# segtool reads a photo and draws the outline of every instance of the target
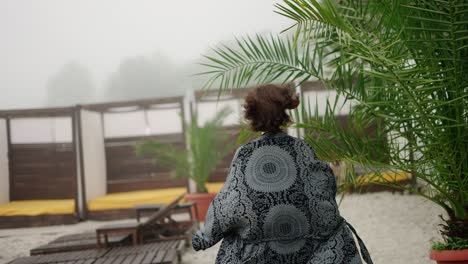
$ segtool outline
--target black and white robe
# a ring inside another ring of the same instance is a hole
[[[248,263],[263,263],[267,264],[282,263],[292,264],[312,263],[322,264],[341,263],[345,264],[362,263],[358,248],[351,233],[354,232],[359,242],[363,259],[368,263],[372,263],[368,252],[363,243],[354,230],[340,215],[335,198],[336,192],[336,180],[328,164],[316,159],[311,148],[305,141],[289,136],[285,132],[266,133],[259,138],[239,148],[232,161],[227,179],[222,189],[211,204],[208,210],[204,227],[195,234],[192,241],[193,248],[197,250],[209,248],[223,239],[215,263],[227,264]]]

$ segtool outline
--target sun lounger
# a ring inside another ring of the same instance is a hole
[[[194,231],[197,222],[191,221],[179,222],[172,219],[172,212],[178,208],[178,204],[183,198],[185,194],[183,194],[168,205],[159,210],[145,221],[142,223],[135,223],[123,224],[109,225],[101,227],[96,230],[97,242],[98,247],[106,247],[110,236],[118,234],[128,234],[133,244],[136,245],[141,243],[145,240],[161,239],[165,240],[176,239],[189,239],[189,235]]]
[[[190,219],[193,221],[197,221],[198,223],[198,213],[197,204],[194,202],[187,202],[185,203],[181,203],[177,204],[173,211],[176,213],[180,211],[184,211],[189,213]],[[143,205],[139,205],[135,206],[137,222],[140,222],[141,215],[144,213],[154,213],[158,211],[164,207],[164,205],[162,204],[141,204]]]
[[[143,242],[154,242],[168,240],[189,240],[191,235],[195,230],[194,225],[195,227],[198,223],[194,217],[192,221],[178,221],[170,220],[172,213],[176,213],[182,210],[186,210],[190,212],[194,204],[188,203],[176,204],[181,199],[177,199],[164,210],[169,213],[160,215],[161,219],[158,220],[158,217],[154,217],[154,221],[159,221],[160,225],[152,228],[160,228],[160,230],[152,230],[151,234],[146,234]],[[44,245],[31,249],[30,255],[48,254],[60,252],[73,251],[97,248],[97,238],[95,230],[94,232],[90,232],[66,235],[60,237]],[[132,236],[129,235],[139,223],[129,223],[131,224],[119,225],[115,225],[107,226],[121,231],[126,228],[131,228],[129,231],[123,232],[119,235],[107,236],[107,241],[104,241],[106,246],[113,246],[123,245],[131,243]]]
[[[75,202],[71,199],[66,199],[64,200],[36,200],[16,201],[0,204],[0,229],[27,227],[32,227],[56,225],[73,224],[78,223],[79,219],[76,214],[75,209]]]
[[[52,241],[47,244],[34,248],[29,251],[31,256],[35,255],[50,254],[54,253],[76,251],[89,249],[93,249],[97,248],[96,241],[96,231],[78,234],[65,235],[58,238]],[[120,236],[116,236],[110,237],[108,242],[110,246],[124,245],[127,235],[122,235]]]
[[[114,220],[135,217],[135,206],[146,204],[156,204],[154,203],[168,204],[182,194],[186,192],[186,187],[179,188],[173,188],[155,189],[140,191],[132,191],[117,193],[111,193],[101,197],[96,198],[88,202],[88,219],[102,221]]]
[[[391,183],[398,186],[403,186],[411,184],[411,178],[409,174],[405,172],[383,172],[379,175],[372,173],[361,175],[356,177],[356,185],[349,189],[350,192],[357,192],[359,193],[370,192],[391,191],[392,193],[399,192],[403,193],[403,190],[393,186],[387,185]]]
[[[165,241],[135,246],[125,246],[106,249],[94,249],[71,252],[61,253],[27,257],[16,259],[8,264],[46,264],[50,263],[59,264],[71,263],[76,264],[92,264],[115,263],[142,264],[161,264],[180,263],[180,253],[184,246],[184,241]]]
[[[164,204],[142,204],[134,207],[136,212],[136,216],[137,222],[140,222],[141,215],[144,213],[153,213],[158,211],[164,207]]]

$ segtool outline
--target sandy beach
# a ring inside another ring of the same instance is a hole
[[[438,215],[444,213],[441,208],[417,196],[409,195],[393,194],[388,192],[380,193],[347,195],[340,205],[341,214],[353,225],[366,244],[375,264],[395,264],[408,263],[417,264],[436,263],[430,261],[428,257],[431,241],[439,239],[438,228],[439,220]],[[99,226],[109,223],[135,222],[134,218],[126,220],[107,222],[88,221],[73,225],[32,228],[10,229],[0,230],[0,263],[7,263],[15,258],[29,255],[29,250],[62,235],[92,230]],[[214,263],[219,243],[214,247],[206,251],[196,252],[190,248],[184,253],[183,264],[203,264]]]

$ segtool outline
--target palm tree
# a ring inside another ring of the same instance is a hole
[[[444,208],[448,215],[442,233],[446,238],[462,240],[465,246],[468,238],[468,107],[468,4],[463,0],[345,0],[341,1],[321,0],[286,0],[276,6],[276,12],[292,20],[292,26],[285,30],[294,33],[289,36],[251,37],[238,38],[235,46],[221,46],[214,49],[214,55],[205,57],[206,74],[210,77],[205,87],[218,86],[221,91],[254,83],[293,82],[299,84],[312,79],[320,80],[327,88],[336,90],[339,96],[355,102],[348,115],[354,129],[342,130],[335,121],[336,104],[327,101],[326,115],[322,116],[307,107],[302,107],[303,122],[299,125],[311,132],[305,137],[315,149],[318,156],[325,160],[338,159],[353,165],[364,165],[374,169],[378,176],[382,170],[396,170],[410,173],[424,189],[414,186],[398,186],[420,195]],[[388,142],[376,144],[376,140],[361,131],[370,124],[376,124],[378,135],[386,135]],[[311,134],[324,131],[328,132],[317,141]],[[350,182],[355,180],[353,174],[347,174]],[[393,182],[382,181],[381,184],[397,185]],[[369,153],[379,153],[379,159]]]

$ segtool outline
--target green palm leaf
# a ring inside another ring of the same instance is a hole
[[[339,96],[355,103],[349,114],[348,120],[351,125],[344,128],[337,123],[336,100],[327,100],[327,108],[323,116],[303,101],[298,125],[308,132],[306,138],[321,158],[331,161],[338,160],[359,166],[367,166],[379,172],[385,169],[409,172],[415,181],[413,186],[397,186],[423,196],[443,207],[454,222],[456,218],[466,224],[460,227],[450,223],[447,235],[467,238],[468,200],[468,28],[468,6],[464,0],[375,0],[371,1],[357,0],[332,1],[328,0],[284,0],[282,4],[277,4],[276,12],[292,20],[293,25],[286,30],[291,33],[289,37],[247,37],[237,40],[236,46],[216,48],[215,56],[207,57],[207,74],[211,77],[206,87],[215,86],[221,90],[268,82],[293,82],[300,84],[311,79],[319,80],[329,89],[336,90]],[[346,182],[355,183],[354,169],[351,165]],[[370,126],[375,128],[373,137],[363,133],[363,129]]]
[[[253,82],[257,84],[278,81],[285,83],[295,80],[300,83],[321,74],[322,70],[321,65],[315,60],[309,56],[311,48],[307,47],[301,48],[293,44],[293,38],[267,37],[256,35],[254,38],[248,37],[237,39],[235,48],[222,46],[214,50],[215,56],[206,56],[206,62],[200,63],[210,69],[200,74],[211,75],[210,79],[206,83],[205,88],[210,88],[216,84],[222,90],[233,88],[243,87]]]

